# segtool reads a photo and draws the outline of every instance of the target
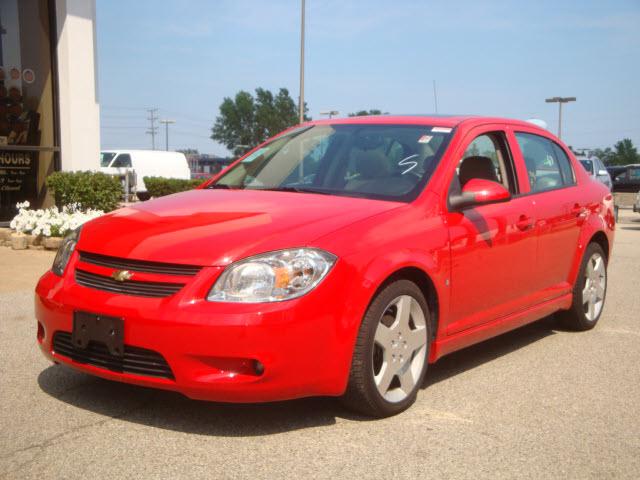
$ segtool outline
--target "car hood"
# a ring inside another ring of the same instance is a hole
[[[123,208],[85,224],[80,235],[78,250],[112,256],[160,262],[209,266],[224,266],[241,258],[264,252],[293,247],[310,246],[314,240],[359,220],[402,206],[402,203],[327,195],[269,191],[200,189],[164,197]]]

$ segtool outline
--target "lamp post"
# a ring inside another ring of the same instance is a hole
[[[572,102],[578,99],[575,97],[552,97],[545,100],[546,103],[558,103],[559,107],[558,128],[558,138],[561,138],[562,128],[562,107],[563,103],[567,103]]]
[[[166,119],[164,120],[160,120],[160,123],[165,125],[165,150],[168,151],[169,149],[169,124],[174,124],[175,122],[174,120],[170,120]]]
[[[300,124],[304,122],[304,107],[305,103],[304,96],[304,49],[305,45],[304,41],[305,33],[305,0],[301,0],[301,25],[300,48],[300,82],[299,105],[299,122]]]
[[[330,110],[326,111],[322,111],[318,113],[321,115],[326,115],[330,119],[334,116],[339,114],[339,111],[333,110]]]

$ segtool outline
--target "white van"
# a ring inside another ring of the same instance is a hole
[[[141,201],[150,198],[142,177],[158,177],[184,179],[191,179],[191,173],[185,155],[181,152],[149,150],[110,150],[100,152],[100,171],[108,174],[119,175],[124,175],[127,168],[135,170],[136,182],[136,194]]]

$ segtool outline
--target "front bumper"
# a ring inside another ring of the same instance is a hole
[[[111,293],[75,284],[73,273],[77,252],[62,278],[50,272],[43,275],[36,288],[35,311],[39,326],[38,342],[43,353],[51,360],[103,378],[180,392],[193,399],[236,402],[261,402],[322,395],[338,396],[345,391],[355,335],[352,322],[343,318],[345,296],[342,287],[340,265],[336,265],[328,277],[311,293],[295,300],[265,304],[212,303],[204,300],[206,293],[222,270],[214,267],[205,268],[180,292],[167,298],[147,298]],[[124,345],[152,350],[164,356],[173,373],[174,379],[123,373],[75,361],[55,351],[51,343],[57,331],[72,332],[73,312],[77,310],[124,318]],[[265,367],[261,374],[253,368],[257,359]]]

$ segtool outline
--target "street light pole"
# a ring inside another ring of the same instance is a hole
[[[329,110],[327,111],[322,111],[318,113],[321,115],[327,115],[330,120],[333,116],[340,114],[339,113],[339,111],[333,110]]]
[[[165,125],[165,150],[168,151],[169,149],[169,124],[174,124],[175,122],[174,120],[170,120],[166,119],[164,120],[160,120],[160,124],[161,123]]]
[[[305,44],[304,40],[305,34],[305,0],[301,0],[301,25],[300,48],[300,82],[299,105],[299,123],[304,123],[304,107],[305,103],[304,98],[304,52]]]
[[[562,107],[563,103],[567,103],[572,102],[578,99],[575,97],[552,97],[545,100],[546,103],[558,103],[559,107],[558,128],[558,138],[561,138],[562,130]]]

